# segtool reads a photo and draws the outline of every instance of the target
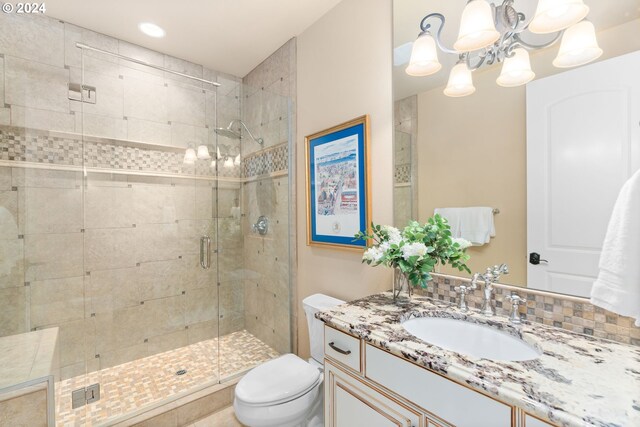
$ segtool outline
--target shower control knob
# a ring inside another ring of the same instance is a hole
[[[263,215],[258,218],[258,219],[256,223],[252,225],[252,228],[254,232],[260,235],[266,235],[268,231],[268,218]]]

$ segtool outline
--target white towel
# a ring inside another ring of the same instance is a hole
[[[606,234],[599,263],[600,273],[591,290],[591,300],[593,304],[619,314],[636,318],[635,326],[640,326],[640,169],[623,186],[616,201]]]
[[[490,238],[496,235],[494,220],[493,208],[489,207],[466,207],[462,208],[436,208],[434,213],[442,216],[447,219],[452,231],[452,237],[466,239],[476,246],[480,246],[490,242]]]

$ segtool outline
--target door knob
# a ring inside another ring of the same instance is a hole
[[[529,254],[529,262],[533,265],[539,265],[541,262],[547,264],[548,262],[547,260],[543,259],[541,259],[540,254],[536,253],[537,252],[533,252]]]

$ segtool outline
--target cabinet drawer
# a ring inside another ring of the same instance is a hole
[[[361,372],[361,364],[360,341],[359,339],[327,326],[325,326],[324,351],[326,356],[331,358],[358,372]]]
[[[365,377],[394,392],[447,422],[458,427],[508,427],[513,425],[513,408],[463,386],[379,349],[367,344],[366,349],[366,362]]]

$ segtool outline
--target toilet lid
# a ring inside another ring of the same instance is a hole
[[[294,354],[287,354],[262,364],[247,373],[238,383],[235,390],[236,397],[246,403],[251,404],[269,404],[289,401],[313,387],[318,381],[321,374],[319,370]]]

